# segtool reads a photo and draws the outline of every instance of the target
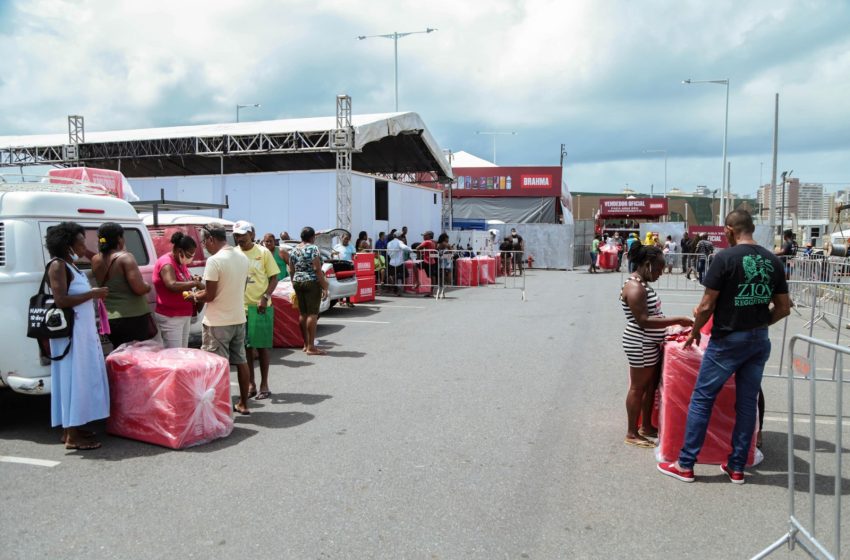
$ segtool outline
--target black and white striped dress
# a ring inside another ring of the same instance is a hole
[[[627,320],[627,324],[622,337],[622,345],[631,367],[649,367],[654,366],[659,362],[661,353],[661,345],[666,335],[666,327],[647,329],[643,329],[638,325],[632,312],[621,292],[620,301]],[[648,284],[630,276],[623,285],[624,289],[628,281],[639,282],[644,286],[647,296],[647,308],[649,316],[663,317],[661,310],[661,303],[655,291]]]

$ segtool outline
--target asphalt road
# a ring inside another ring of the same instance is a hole
[[[270,558],[281,559],[372,558],[401,559],[748,558],[781,536],[787,527],[785,384],[776,378],[764,381],[768,400],[764,463],[752,472],[745,486],[731,485],[716,466],[697,466],[698,483],[684,484],[657,473],[652,451],[623,446],[627,364],[619,342],[624,320],[617,299],[620,275],[531,271],[525,303],[516,290],[478,288],[452,292],[444,302],[418,297],[380,298],[377,304],[332,310],[320,320],[319,336],[330,356],[310,358],[295,350],[274,350],[271,378],[272,400],[253,403],[251,417],[238,417],[231,437],[181,452],[103,435],[104,448],[91,452],[66,452],[49,424],[49,399],[0,393],[0,455],[58,461],[54,467],[0,462],[0,558]],[[663,294],[666,314],[679,314],[693,308],[696,292]],[[818,498],[826,505],[832,479],[817,479]],[[775,558],[803,557],[782,551]]]

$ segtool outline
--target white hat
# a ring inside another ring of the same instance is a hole
[[[244,220],[240,220],[235,222],[233,226],[233,233],[239,235],[243,235],[249,233],[249,232],[254,233],[255,229],[253,224]]]

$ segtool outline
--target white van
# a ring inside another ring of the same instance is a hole
[[[50,257],[44,245],[44,239],[48,228],[63,221],[74,221],[86,229],[86,248],[92,255],[98,251],[97,230],[102,223],[110,221],[121,224],[125,231],[126,250],[133,254],[146,281],[150,282],[156,257],[150,235],[134,208],[128,202],[109,196],[87,194],[102,191],[83,183],[59,186],[48,183],[9,182],[10,177],[0,177],[0,299],[4,304],[4,316],[0,326],[0,386],[6,386],[17,392],[31,394],[48,394],[51,390],[49,361],[40,357],[36,341],[26,337],[29,299],[36,293]],[[81,258],[77,266],[88,272],[91,281],[90,262]],[[153,301],[156,295],[151,291],[148,301]]]

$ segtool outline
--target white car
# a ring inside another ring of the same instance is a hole
[[[346,229],[339,229],[324,230],[316,232],[316,244],[320,250],[323,264],[322,269],[328,281],[328,287],[329,297],[320,304],[320,313],[324,312],[335,305],[340,299],[356,296],[358,287],[354,266],[352,262],[331,258],[334,239],[348,233]],[[282,243],[281,247],[287,253],[300,243],[299,241],[291,240]]]

